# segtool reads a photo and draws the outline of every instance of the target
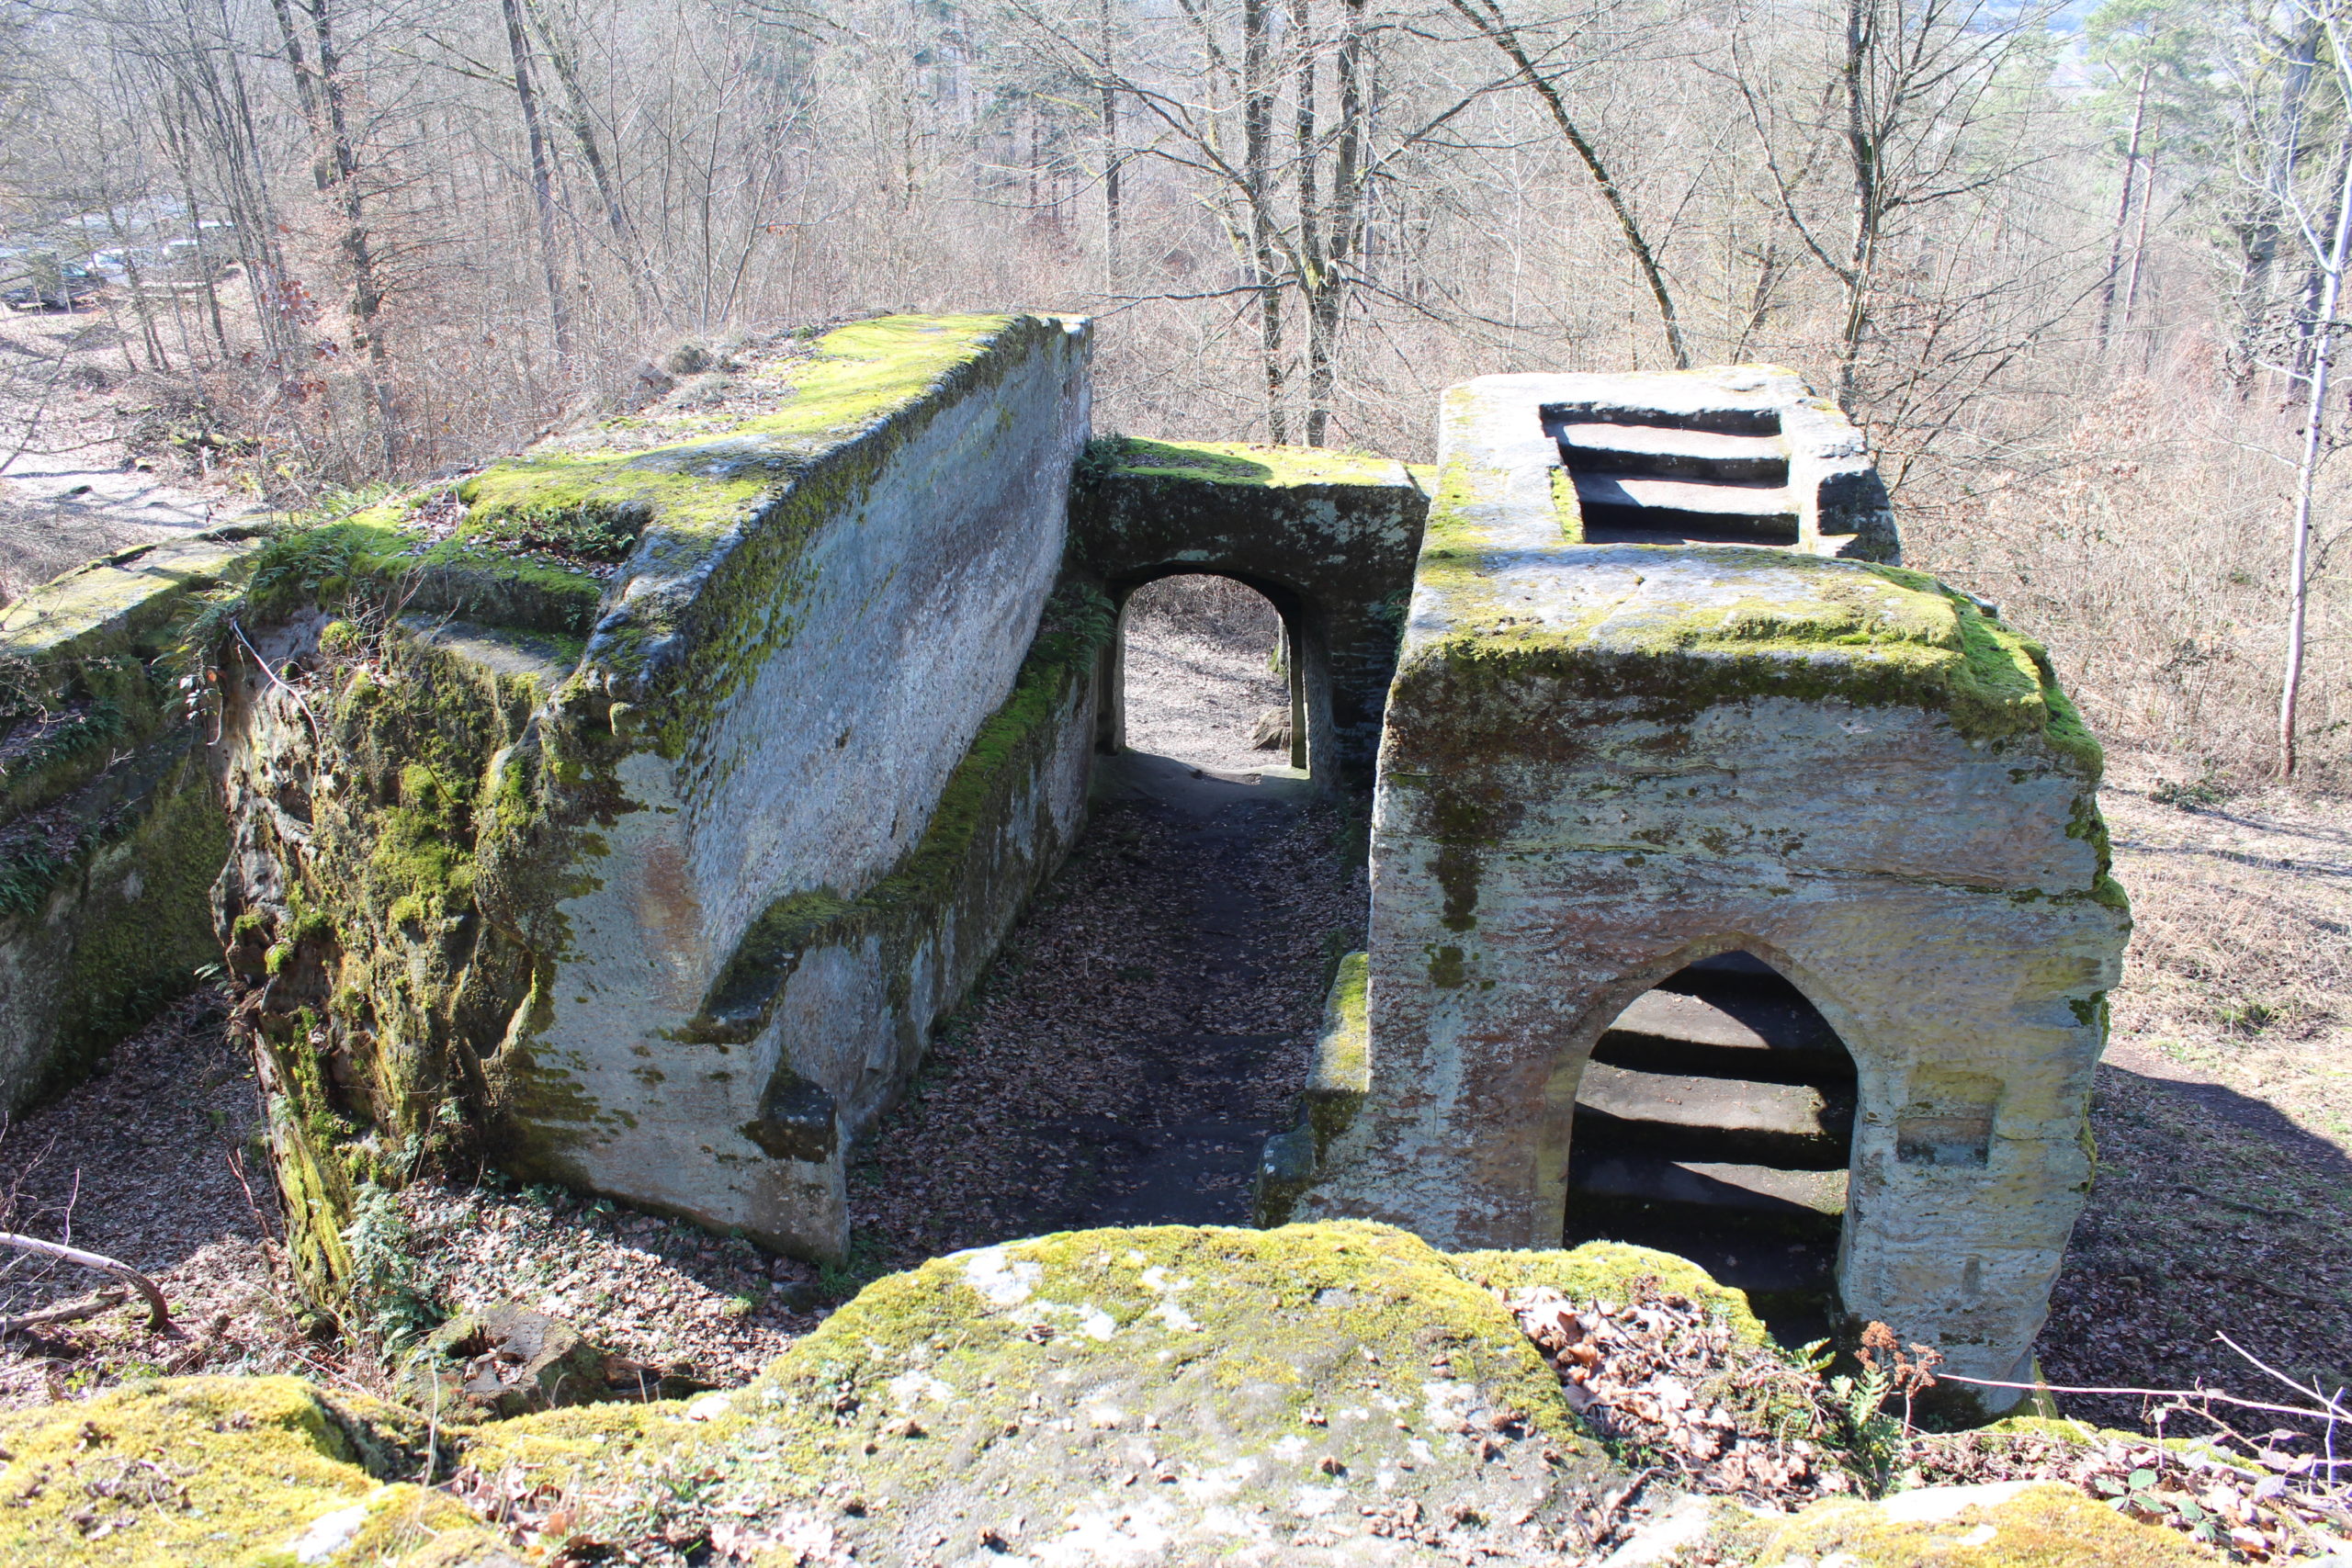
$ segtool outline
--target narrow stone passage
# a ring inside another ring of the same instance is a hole
[[[852,1177],[853,1228],[863,1266],[897,1268],[964,1247],[1079,1226],[1163,1223],[1248,1224],[1255,1162],[1262,1138],[1292,1119],[1332,964],[1363,938],[1366,884],[1340,854],[1341,817],[1297,780],[1212,773],[1162,757],[1133,753],[1102,761],[1092,823],[1079,851],[1041,898],[960,1017],[942,1032],[915,1085],[871,1136]]]

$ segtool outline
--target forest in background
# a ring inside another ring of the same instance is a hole
[[[2333,457],[2352,422],[2332,363],[2352,191],[2352,14],[2300,0],[2115,0],[2062,9],[2006,0],[0,0],[0,270],[94,290],[75,365],[157,455],[289,508],[463,469],[661,378],[710,372],[729,336],[885,310],[1042,309],[1099,319],[1097,428],[1143,434],[1321,443],[1428,458],[1439,389],[1480,373],[1767,361],[1792,366],[1866,425],[1898,502],[1909,560],[1986,596],[2050,647],[2100,734],[2158,757],[2177,789],[2220,793],[2279,771],[2282,687],[2299,669],[2297,780],[2324,789],[2352,784],[2352,603],[2340,560],[2352,467]],[[0,351],[0,450],[38,451],[69,354],[21,337]]]

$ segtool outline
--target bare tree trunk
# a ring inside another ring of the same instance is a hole
[[[2239,226],[2240,258],[2238,359],[2241,366],[2251,367],[2258,360],[2260,341],[2269,312],[2272,279],[2288,193],[2301,152],[2301,130],[2312,75],[2316,64],[2322,28],[2316,19],[2307,18],[2293,39],[2281,90],[2278,119],[2264,151],[2264,178],[2252,216]]]
[[[2117,283],[2123,265],[2123,249],[2132,214],[2134,179],[2137,173],[2153,62],[2143,65],[2137,88],[2123,170],[2122,192],[2111,238],[2109,256],[2101,288],[2101,302],[2097,334],[2098,350],[2103,357],[2107,350],[2116,305]]]
[[[560,33],[538,0],[523,0],[542,51],[562,90],[565,121],[582,152],[630,282],[634,302],[640,315],[649,295],[659,305],[662,292],[598,136],[568,34]]]
[[[1512,62],[1521,79],[1539,96],[1560,132],[1578,156],[1617,220],[1625,243],[1655,300],[1671,356],[1678,368],[1689,368],[1690,358],[1670,290],[1649,243],[1625,196],[1592,142],[1572,118],[1556,85],[1539,71],[1496,0],[1449,0],[1449,4]]]
[[[356,147],[350,130],[329,0],[302,0],[311,24],[335,179],[334,189],[344,221],[341,247],[353,276],[348,313],[355,342],[365,346],[369,361],[368,378],[379,422],[380,448],[387,471],[396,468],[401,446],[388,379],[389,354],[379,319],[385,299],[357,176],[359,168]]]
[[[2290,779],[2296,767],[2297,715],[2305,660],[2312,507],[2317,474],[2323,457],[2333,346],[2336,337],[2335,317],[2352,231],[2352,130],[2347,130],[2335,225],[2326,261],[2312,347],[2307,407],[2294,509],[2290,524],[2288,637],[2278,721],[2278,751],[2279,778]]]
[[[2138,220],[2130,260],[2118,332],[2129,332],[2138,297],[2147,242],[2149,216],[2153,202],[2157,150],[2154,137],[2145,155]]]
[[[528,53],[519,0],[502,0],[515,92],[526,128],[531,171],[531,183],[539,235],[543,277],[549,302],[551,333],[559,373],[569,365],[571,354],[569,310],[559,273],[557,238],[548,160],[536,96],[531,84]]]
[[[1098,0],[1097,19],[1101,80],[1100,90],[1100,120],[1102,149],[1105,227],[1105,280],[1108,287],[1116,288],[1121,271],[1121,160],[1118,135],[1114,51],[1111,0]]]
[[[1320,229],[1321,249],[1309,295],[1309,421],[1306,439],[1310,446],[1326,446],[1336,388],[1336,345],[1352,266],[1360,251],[1365,220],[1363,164],[1367,137],[1368,96],[1363,91],[1365,0],[1342,0],[1344,19],[1334,62],[1340,107],[1329,202]]]
[[[1883,216],[1879,131],[1869,112],[1871,61],[1877,44],[1878,0],[1848,0],[1845,47],[1841,81],[1846,108],[1846,138],[1853,182],[1852,229],[1844,275],[1846,307],[1837,368],[1838,405],[1851,416],[1859,395],[1858,362],[1870,323],[1869,305]]]
[[[1242,0],[1243,66],[1244,178],[1251,232],[1252,282],[1258,293],[1264,384],[1271,438],[1279,445],[1289,438],[1283,401],[1284,379],[1283,321],[1272,216],[1270,211],[1272,96],[1270,56],[1271,34],[1270,0]]]
[[[1330,281],[1319,204],[1316,73],[1319,62],[1312,37],[1311,0],[1289,0],[1289,36],[1292,58],[1295,198],[1299,236],[1300,284],[1306,324],[1307,400],[1305,439],[1309,446],[1322,446],[1328,423],[1329,350],[1317,304]]]
[[[295,26],[288,0],[271,0],[272,9],[280,32],[283,50],[294,80],[300,109],[313,139],[312,177],[315,188],[322,192],[332,186],[334,175],[326,152],[328,140],[321,106],[321,94],[314,73]]]

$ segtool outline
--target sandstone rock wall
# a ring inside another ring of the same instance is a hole
[[[810,1254],[839,1252],[843,1145],[903,1081],[934,1013],[953,1001],[1079,824],[1099,613],[1042,617],[1061,558],[1068,475],[1088,417],[1083,327],[1033,317],[894,318],[756,349],[659,406],[278,547],[256,571],[252,648],[230,682],[228,794],[238,849],[221,885],[219,920],[235,968],[253,986],[282,1176],[307,1238],[306,1270],[330,1288],[350,1266],[338,1239],[355,1181],[390,1180],[429,1147],[462,1148]]]

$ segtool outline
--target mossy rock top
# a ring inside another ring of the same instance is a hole
[[[203,535],[133,547],[71,570],[0,610],[0,657],[41,660],[126,651],[169,621],[190,593],[210,588],[236,574],[256,542],[249,538]]]
[[[729,373],[729,395],[706,408],[688,400],[613,419],[549,441],[465,480],[458,493],[469,508],[462,532],[483,532],[502,519],[561,511],[639,509],[666,528],[700,532],[722,528],[741,519],[748,502],[787,479],[810,458],[871,428],[933,392],[1026,317],[1002,315],[892,316],[845,326],[808,343],[788,340],[745,352]]]
[[[1374,455],[1326,448],[1244,443],[1175,442],[1108,435],[1091,444],[1085,457],[1090,468],[1098,478],[1167,479],[1256,488],[1290,488],[1310,486],[1410,487],[1413,482],[1407,467],[1396,460]]]
[[[742,1389],[676,1402],[593,1405],[466,1426],[441,1413],[442,1467],[470,1466],[491,1496],[529,1495],[587,1542],[695,1541],[724,1529],[782,1551],[773,1559],[903,1563],[971,1560],[1343,1562],[1548,1561],[1569,1513],[1629,1479],[1586,1438],[1503,1303],[1508,1292],[1547,1283],[1577,1299],[1623,1299],[1647,1278],[1716,1307],[1742,1340],[1763,1340],[1744,1299],[1677,1258],[1625,1246],[1446,1256],[1387,1226],[1344,1221],[1266,1231],[1161,1226],[1066,1233],[964,1252],[876,1282]],[[0,1561],[144,1564],[361,1562],[433,1565],[494,1561],[498,1536],[450,1497],[416,1487],[432,1432],[417,1414],[275,1377],[165,1380],[1,1417]],[[1865,1564],[2118,1564],[2158,1568],[2211,1560],[2178,1538],[2123,1519],[2070,1488],[2039,1485],[1821,1505],[1790,1519],[1718,1514],[1744,1562],[1848,1553]]]
[[[1559,677],[1604,696],[1624,694],[1678,699],[1693,705],[1771,694],[1943,711],[1970,740],[2035,739],[2095,781],[2100,751],[2058,683],[2044,648],[2007,627],[1977,603],[1916,571],[1758,546],[1525,545],[1491,538],[1460,510],[1446,513],[1442,497],[1424,547],[1400,674],[1470,670]]]

